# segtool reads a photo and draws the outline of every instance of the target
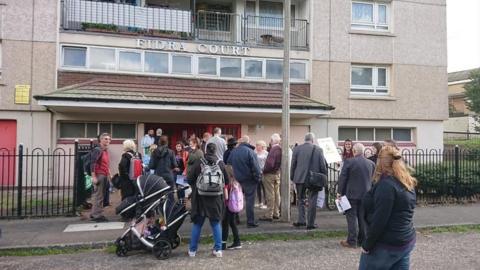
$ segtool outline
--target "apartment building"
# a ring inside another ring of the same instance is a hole
[[[480,70],[480,68],[472,69],[448,73],[448,97],[449,115],[449,119],[444,122],[444,130],[450,132],[476,132],[475,128],[478,124],[474,118],[474,112],[470,111],[468,108],[465,100],[466,98],[464,86],[471,81],[470,78],[470,74]]]
[[[16,134],[9,135],[16,143],[30,141],[32,146],[43,145],[69,147],[76,138],[84,144],[101,132],[111,132],[113,139],[112,151],[121,152],[121,142],[129,137],[140,141],[148,128],[160,128],[175,141],[185,139],[192,133],[199,135],[218,126],[223,128],[225,134],[237,136],[248,134],[254,140],[267,140],[272,133],[281,131],[281,83],[283,68],[283,1],[269,0],[174,0],[100,1],[78,0],[48,1],[22,1],[35,6],[35,11],[16,1],[8,1],[2,8],[9,30],[2,31],[25,42],[28,50],[11,51],[16,58],[28,58],[31,47],[38,50],[30,62],[23,65],[5,57],[6,38],[2,39],[5,74],[26,74],[24,81],[12,78],[5,86],[9,94],[2,93],[1,126],[16,122]],[[302,143],[304,132],[313,131],[320,137],[332,137],[341,144],[347,138],[368,144],[386,139],[396,139],[402,147],[422,148],[442,148],[443,120],[448,117],[447,103],[446,0],[401,0],[363,1],[341,0],[291,0],[291,144]],[[31,85],[29,105],[14,104],[12,97],[16,85]],[[25,28],[15,26],[19,18],[27,21]],[[10,12],[18,12],[14,18]]]

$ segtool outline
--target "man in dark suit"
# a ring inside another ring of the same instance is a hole
[[[342,168],[338,183],[338,190],[337,197],[346,196],[351,204],[351,208],[345,212],[348,226],[348,236],[346,241],[342,240],[340,244],[345,247],[349,247],[354,248],[360,246],[366,235],[366,226],[364,218],[363,208],[361,204],[361,201],[366,192],[370,190],[372,183],[372,179],[375,168],[375,164],[364,156],[365,145],[357,142],[353,147],[353,151],[354,157],[345,161]]]
[[[308,205],[307,218],[307,222],[305,222],[305,202],[306,188],[304,184],[306,179],[309,175],[309,170],[314,172],[327,174],[326,162],[323,153],[322,149],[314,144],[315,136],[312,132],[305,135],[305,143],[294,148],[292,156],[291,173],[291,180],[296,184],[297,194],[297,198],[298,218],[297,222],[292,224],[296,227],[300,227],[307,226],[307,230],[315,229],[316,208],[318,193],[320,191],[309,191]]]

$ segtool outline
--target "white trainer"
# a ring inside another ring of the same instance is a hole
[[[212,253],[212,255],[218,258],[221,258],[222,256],[222,252],[221,250],[215,251],[217,250],[213,250]]]
[[[196,255],[196,251],[190,251],[189,249],[188,253],[189,257],[195,257]]]

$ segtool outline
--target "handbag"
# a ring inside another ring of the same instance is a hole
[[[311,171],[311,166],[315,149],[315,145],[314,144],[312,151],[309,164],[307,176],[305,183],[306,188],[313,191],[319,191],[323,190],[323,188],[327,186],[327,183],[328,179],[327,175],[322,173]]]

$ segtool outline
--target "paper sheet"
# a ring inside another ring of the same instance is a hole
[[[340,199],[336,199],[335,201],[338,211],[343,214],[346,211],[352,208],[347,197],[345,196],[341,196]]]

